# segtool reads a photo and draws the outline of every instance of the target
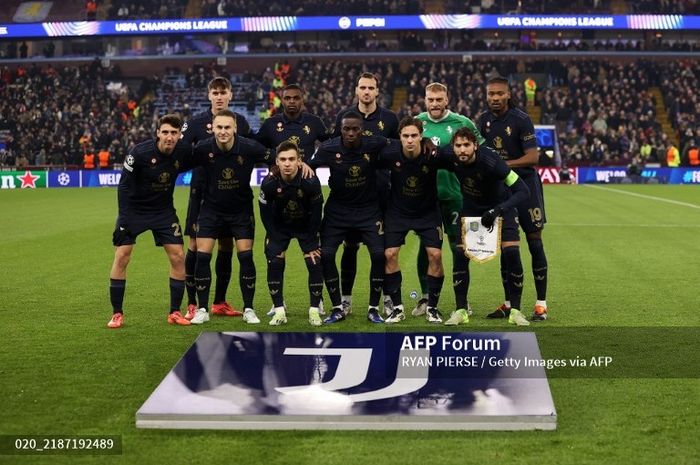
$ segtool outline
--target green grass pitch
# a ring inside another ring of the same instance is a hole
[[[96,434],[123,435],[123,454],[118,456],[0,456],[0,464],[87,463],[111,464],[248,463],[390,464],[427,463],[445,464],[530,463],[558,465],[592,463],[698,464],[700,457],[697,441],[700,412],[699,353],[700,330],[700,190],[699,186],[546,186],[548,224],[543,237],[549,262],[549,321],[526,329],[537,332],[544,357],[614,355],[617,364],[596,374],[592,370],[552,372],[550,383],[558,414],[558,429],[553,432],[326,432],[136,430],[135,412],[202,330],[308,331],[306,273],[296,242],[289,250],[285,288],[290,320],[286,327],[270,329],[263,313],[270,308],[262,249],[263,230],[259,224],[255,253],[258,275],[256,308],[264,323],[254,329],[238,319],[215,318],[203,327],[174,327],[167,325],[167,260],[148,233],[140,237],[129,268],[125,308],[125,327],[116,332],[105,327],[111,313],[108,295],[108,275],[113,255],[111,238],[116,212],[116,189],[48,189],[0,192],[0,295],[3,299],[0,320],[0,434]],[[482,318],[503,299],[497,262],[471,266],[470,300],[476,313],[469,326],[457,330],[511,330],[505,323]],[[355,314],[347,321],[331,328],[335,331],[442,330],[411,316],[397,328],[371,325],[363,319],[367,302],[367,253],[362,249],[354,299]],[[418,288],[413,268],[417,243],[412,235],[402,253],[404,303],[412,308],[409,292]],[[523,243],[522,252],[526,280],[522,306],[528,314],[535,300],[527,247]],[[455,308],[449,270],[441,303],[444,314]],[[234,259],[234,273],[228,300],[240,307],[236,263]],[[187,190],[178,187],[175,200],[182,219],[186,210]],[[446,248],[446,270],[452,267]]]

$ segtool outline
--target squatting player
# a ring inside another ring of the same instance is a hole
[[[126,272],[137,236],[150,229],[157,246],[163,246],[170,263],[170,312],[167,320],[169,324],[190,325],[189,321],[182,316],[180,309],[185,287],[185,277],[183,243],[180,226],[173,203],[173,192],[178,173],[190,169],[191,148],[188,144],[180,143],[182,120],[176,115],[165,115],[159,119],[156,139],[137,144],[125,159],[118,189],[118,216],[113,236],[115,251],[114,261],[110,273],[110,298],[114,314],[108,324],[108,328],[120,328],[123,324],[123,302],[126,284]]]
[[[428,297],[427,320],[434,323],[441,323],[440,313],[437,306],[444,279],[441,250],[443,238],[442,220],[437,198],[437,178],[438,168],[448,168],[450,164],[446,156],[429,157],[424,154],[421,148],[423,125],[417,118],[407,116],[400,121],[399,128],[400,142],[394,141],[380,153],[381,165],[391,170],[391,192],[384,218],[385,230],[385,254],[386,260],[384,288],[386,294],[390,296],[394,307],[391,314],[385,319],[385,323],[397,323],[405,319],[401,293],[402,274],[399,265],[399,252],[409,231],[414,230],[421,239],[421,246],[425,248],[429,264],[427,272]]]
[[[328,324],[335,323],[344,319],[346,315],[342,308],[342,303],[339,285],[339,277],[335,259],[338,247],[349,234],[355,234],[368,248],[371,262],[370,273],[370,288],[369,305],[367,319],[375,324],[384,322],[377,309],[382,291],[384,272],[384,235],[382,215],[376,185],[376,168],[379,152],[387,146],[388,138],[362,135],[362,116],[354,112],[347,112],[341,122],[341,137],[334,138],[321,144],[308,162],[313,169],[326,165],[330,171],[329,185],[330,193],[325,206],[321,232],[322,258],[324,277],[333,308],[331,314],[323,321]]]
[[[269,325],[280,325],[287,322],[287,318],[283,295],[285,254],[291,240],[296,237],[302,250],[309,275],[308,282],[310,301],[308,316],[311,325],[318,326],[322,324],[319,309],[323,288],[323,276],[319,235],[322,215],[323,199],[320,182],[317,177],[303,178],[301,171],[301,160],[299,149],[295,143],[287,140],[277,146],[275,163],[279,170],[279,175],[269,175],[262,181],[259,200],[261,218],[267,232],[265,243],[265,253],[267,260],[267,278],[274,311]]]
[[[478,144],[484,141],[472,120],[460,114],[454,113],[448,109],[449,99],[448,88],[443,84],[434,82],[427,85],[425,91],[425,101],[426,111],[416,117],[424,123],[424,137],[429,138],[435,145],[445,147],[449,146],[454,135],[458,128],[467,127],[476,135]],[[438,197],[445,231],[454,257],[463,252],[456,249],[457,245],[461,242],[460,235],[459,214],[462,207],[462,195],[459,184],[453,173],[445,170],[439,170],[437,179]],[[415,317],[422,315],[426,312],[428,301],[428,287],[427,278],[428,260],[424,246],[418,250],[417,267],[418,275],[421,286],[422,295],[412,313]],[[453,276],[453,281],[458,279]]]
[[[489,110],[480,115],[479,125],[488,145],[495,149],[506,162],[524,181],[528,185],[530,192],[529,199],[518,206],[518,216],[520,226],[526,234],[528,246],[532,259],[532,267],[537,297],[531,320],[542,321],[547,319],[547,305],[546,300],[548,265],[542,242],[542,231],[546,222],[542,184],[535,167],[538,161],[538,151],[533,123],[527,113],[511,105],[510,100],[511,96],[507,79],[503,77],[494,77],[487,82],[487,102]],[[501,271],[507,301],[488,316],[492,318],[504,318],[508,317],[512,303],[507,290],[509,286],[504,282],[509,274],[507,266],[502,256]]]
[[[520,325],[529,324],[518,309],[521,295],[523,274],[519,251],[519,233],[515,218],[516,214],[515,207],[529,197],[528,185],[489,147],[478,144],[476,134],[466,127],[462,127],[455,132],[450,149],[454,152],[454,161],[451,169],[455,174],[460,186],[463,199],[463,204],[459,217],[459,225],[462,217],[481,216],[481,223],[486,227],[492,227],[498,216],[503,216],[503,224],[501,232],[501,250],[509,269],[509,294],[511,298],[512,307],[509,317],[509,323]],[[460,245],[461,253],[455,254],[454,277],[454,285],[457,309],[445,323],[447,325],[457,325],[469,322],[467,297],[470,278],[468,265],[469,261]]]
[[[192,172],[189,203],[184,233],[190,237],[185,262],[188,299],[188,310],[185,318],[192,320],[197,309],[197,304],[194,277],[196,262],[196,241],[197,233],[194,227],[198,217],[202,200],[203,186],[204,180],[201,167],[196,167]],[[182,136],[183,141],[194,146],[198,142],[211,137],[213,132],[212,125],[214,115],[220,111],[228,108],[233,95],[230,81],[223,77],[216,77],[208,83],[208,98],[211,103],[211,109],[195,115],[183,125]],[[232,265],[233,243],[230,238],[220,238],[215,264],[216,280],[214,298],[212,308],[212,313],[222,316],[240,316],[241,312],[234,309],[226,300],[226,295],[232,272]],[[237,133],[243,136],[251,135],[251,129],[245,117],[234,112],[236,121]]]

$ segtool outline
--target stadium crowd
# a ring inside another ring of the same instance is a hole
[[[679,147],[682,162],[687,162],[689,151],[693,148],[697,149],[700,142],[700,100],[696,92],[699,87],[700,66],[695,60],[686,62],[672,62],[662,75],[661,86],[665,101],[665,105],[668,110],[672,125],[679,135],[680,139]]]
[[[48,65],[41,68],[34,65],[25,68],[21,66],[14,70],[3,67],[0,79],[0,130],[8,134],[4,139],[5,149],[0,152],[2,166],[12,166],[19,158],[26,158],[28,165],[80,165],[84,154],[95,154],[104,149],[110,150],[111,158],[109,168],[115,161],[122,161],[129,149],[152,134],[152,111],[150,105],[136,103],[140,100],[125,86],[110,86],[111,81],[117,82],[120,78],[119,67],[103,68],[97,60],[90,65],[55,67]]]
[[[223,75],[239,85],[235,100],[243,103],[252,115],[262,106],[262,118],[269,117],[279,106],[279,89],[290,83],[300,83],[307,89],[306,110],[320,116],[330,129],[338,111],[352,104],[356,77],[365,70],[379,77],[380,106],[396,108],[399,117],[424,111],[424,88],[431,81],[444,82],[450,90],[450,109],[474,118],[486,109],[485,82],[493,75],[519,76],[533,72],[545,74],[551,85],[537,92],[543,124],[555,124],[558,130],[562,159],[566,164],[626,164],[637,158],[642,161],[665,163],[672,137],[663,132],[652,87],[660,87],[669,119],[680,139],[679,150],[685,163],[688,150],[700,141],[699,106],[697,96],[699,65],[680,61],[666,62],[637,61],[624,63],[602,60],[574,60],[567,62],[555,60],[476,60],[466,63],[451,61],[406,61],[386,60],[368,61],[360,66],[350,62],[302,60],[291,66],[285,62],[269,67],[260,74],[245,73],[230,75],[214,64],[194,66],[183,72],[175,69],[144,79],[136,92],[124,85],[110,86],[109,81],[121,82],[118,67],[103,69],[98,63],[74,67],[32,66],[0,69],[0,131],[4,130],[6,149],[1,153],[3,166],[13,165],[21,152],[31,165],[52,164],[81,164],[84,153],[109,150],[113,161],[119,162],[130,147],[152,133],[154,119],[167,111],[178,111],[186,117],[196,110],[190,107],[196,99],[206,101],[206,83],[214,76]],[[512,78],[514,102],[522,106],[525,101],[523,84]],[[154,102],[144,96],[156,95],[159,111],[155,111]],[[404,102],[393,103],[395,88]]]

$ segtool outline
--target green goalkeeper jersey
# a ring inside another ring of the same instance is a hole
[[[436,146],[445,146],[451,143],[452,136],[456,130],[462,127],[468,127],[475,133],[479,144],[483,144],[485,140],[476,127],[473,121],[467,117],[447,110],[446,114],[439,120],[433,120],[426,111],[421,113],[416,117],[424,123],[423,137],[429,137]],[[461,199],[461,192],[458,180],[454,174],[445,170],[438,170],[437,178],[438,200]]]

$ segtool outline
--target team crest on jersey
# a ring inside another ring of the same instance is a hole
[[[502,149],[503,147],[503,141],[501,137],[499,136],[498,136],[494,138],[493,142],[496,149]]]
[[[176,170],[179,170],[180,166],[180,164],[178,160],[177,159],[174,163],[174,166]]]
[[[299,198],[303,198],[304,196],[304,192],[300,189],[298,189],[297,192],[297,197]]]
[[[512,132],[511,128],[509,127],[511,126],[507,126],[505,130],[505,131],[508,136],[511,136]]]
[[[371,161],[370,160],[370,155],[368,153],[364,153],[363,155],[363,159],[367,162]]]
[[[284,130],[282,121],[277,123],[277,129],[276,127],[277,132],[282,132]]]
[[[229,168],[225,168],[222,172],[222,177],[227,180],[232,179],[234,174],[234,173],[233,169]]]
[[[472,188],[474,184],[474,181],[470,178],[465,178],[463,184],[465,186],[469,188]]]
[[[297,136],[292,136],[288,138],[288,142],[289,141],[293,143],[298,146],[300,143],[300,138]]]
[[[367,136],[372,136],[373,134],[374,133],[370,130],[363,130],[362,135]]]
[[[212,123],[208,123],[207,125],[207,129],[206,130],[207,134],[212,134],[213,130],[212,129]]]
[[[433,136],[432,138],[431,136],[431,140],[435,146],[439,146],[440,144],[440,138],[436,136]]]
[[[385,127],[384,122],[380,120],[377,125],[381,132],[382,131],[383,131]]]
[[[286,208],[291,211],[294,211],[298,209],[298,204],[297,202],[293,200],[289,200]]]
[[[188,123],[186,122],[184,122],[181,131],[182,132],[184,133],[188,128]]]
[[[170,179],[170,173],[166,172],[162,172],[159,176],[159,178],[158,178],[160,183],[165,184],[169,183]]]
[[[428,166],[423,165],[421,169],[423,173],[429,173],[429,170]]]
[[[357,177],[360,175],[361,169],[359,166],[353,165],[349,170],[349,175],[352,177]]]
[[[406,181],[407,186],[411,188],[415,188],[416,187],[418,182],[418,178],[414,176],[411,176],[407,178]]]
[[[239,165],[243,165],[244,164],[244,160],[242,156],[240,155],[239,155],[236,160],[237,160],[237,161]]]
[[[453,132],[453,129],[449,124],[446,128],[446,131],[450,134],[454,133]]]
[[[306,124],[303,128],[303,130],[305,133],[305,134],[309,135],[311,130],[309,126],[307,125]]]

